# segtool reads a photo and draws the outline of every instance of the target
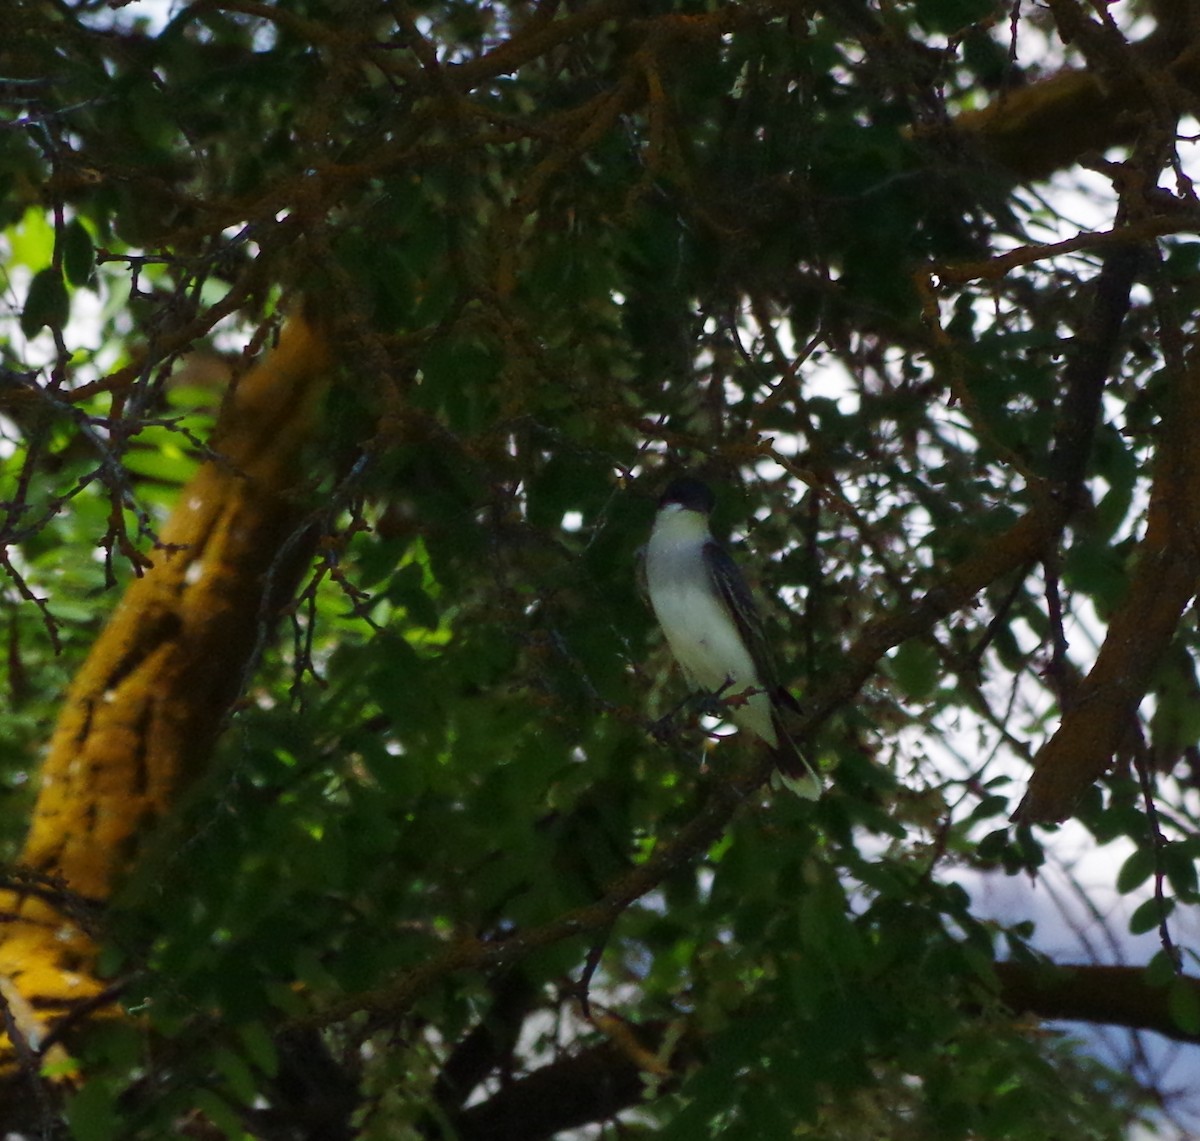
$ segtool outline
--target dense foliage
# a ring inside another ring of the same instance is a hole
[[[1111,889],[1145,894],[1132,925],[1162,938],[1143,985],[1166,1004],[1155,1029],[1186,1039],[1200,1033],[1200,1002],[1171,912],[1197,903],[1195,537],[1200,531],[1200,486],[1189,451],[1200,207],[1187,176],[1190,73],[1164,65],[1200,43],[1186,0],[1118,13],[1069,0],[1038,10],[993,0],[507,3],[196,0],[149,21],[135,4],[28,0],[0,48],[0,212],[6,268],[0,418],[5,711],[0,716],[7,856],[18,861],[39,756],[63,692],[125,587],[163,557],[157,535],[198,465],[223,462],[218,410],[289,319],[316,328],[336,361],[317,427],[303,447],[302,521],[279,545],[310,544],[307,576],[244,662],[212,662],[241,683],[215,756],[147,836],[104,915],[101,969],[128,1018],[103,1017],[71,1046],[81,1076],[62,1091],[21,1050],[7,1126],[88,1140],[162,1136],[536,1138],[587,1125],[669,1138],[1119,1137],[1154,1094],[1016,1014],[1044,1008],[1010,971],[1037,969],[1029,925],[986,917],[963,886],[980,874],[1038,875],[1048,823],[1072,815],[1089,843],[1133,850]],[[719,485],[718,526],[762,589],[783,674],[805,701],[805,745],[829,779],[814,805],[766,790],[767,759],[690,706],[638,586],[637,560],[665,477],[686,467]],[[1107,160],[1072,147],[1072,106],[1054,121],[1057,64],[1124,93]],[[994,117],[1020,105],[1040,165],[1073,168],[1049,190],[990,140]],[[1054,1013],[1108,1020],[1104,993]],[[1022,816],[1028,766],[1048,739]]]

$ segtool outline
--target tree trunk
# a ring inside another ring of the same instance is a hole
[[[159,536],[149,569],[132,582],[66,694],[40,778],[40,789],[20,861],[31,882],[0,893],[0,994],[6,1002],[10,1035],[1,1049],[0,1063],[33,1062],[69,1027],[96,1011],[116,1012],[95,969],[97,946],[87,915],[106,903],[119,876],[131,866],[149,829],[171,810],[181,789],[204,768],[231,704],[240,692],[281,604],[291,596],[313,550],[313,527],[307,523],[300,457],[315,425],[330,365],[327,343],[313,328],[296,317],[284,327],[278,346],[244,376],[228,396],[214,432],[214,452],[185,487]]]

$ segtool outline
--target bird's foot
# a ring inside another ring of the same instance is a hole
[[[728,701],[721,696],[722,691],[698,693],[691,700],[692,708],[697,716],[706,716],[719,719],[727,717]]]
[[[649,723],[647,727],[650,735],[660,744],[667,744],[678,735],[677,720],[676,715],[679,710],[673,710],[660,718]]]
[[[713,691],[703,691],[695,693],[689,700],[697,715],[721,718],[725,716],[730,702],[727,692],[734,683],[734,678],[728,677],[720,687]]]

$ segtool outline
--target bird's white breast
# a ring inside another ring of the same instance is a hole
[[[734,621],[711,583],[703,549],[710,537],[703,517],[688,510],[662,513],[652,533],[647,550],[646,570],[651,603],[673,654],[695,686],[728,698],[761,686],[757,670]],[[774,745],[777,741],[768,694],[758,693],[731,709],[731,719]]]

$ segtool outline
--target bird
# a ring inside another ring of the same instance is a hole
[[[732,722],[763,740],[774,756],[779,782],[799,796],[815,800],[823,790],[822,781],[795,745],[784,725],[783,713],[800,711],[794,696],[779,683],[756,603],[736,563],[711,534],[710,517],[716,501],[711,488],[698,478],[686,476],[673,479],[661,496],[645,555],[646,580],[652,608],[674,657],[693,686],[727,701]]]

